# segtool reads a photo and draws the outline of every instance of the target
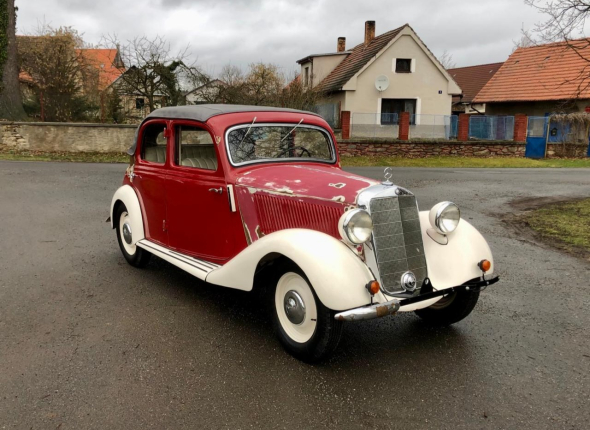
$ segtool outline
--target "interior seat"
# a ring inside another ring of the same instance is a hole
[[[145,148],[144,155],[144,160],[152,162],[165,163],[166,159],[166,145],[160,145],[158,146],[149,146]]]
[[[181,145],[181,165],[184,166],[193,167],[211,170],[217,170],[218,165],[214,145],[207,145],[200,144],[196,145]]]

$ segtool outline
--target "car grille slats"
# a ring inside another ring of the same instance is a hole
[[[378,198],[370,200],[369,207],[374,224],[373,237],[374,250],[382,286],[385,291],[392,294],[405,292],[401,284],[401,276],[409,270],[416,275],[418,290],[427,276],[426,263],[418,210],[415,195]]]

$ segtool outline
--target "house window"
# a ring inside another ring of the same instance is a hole
[[[136,109],[139,110],[143,109],[145,105],[145,101],[144,98],[136,98]]]
[[[309,67],[305,67],[304,72],[304,84],[306,87],[309,86]]]
[[[410,112],[410,124],[414,126],[415,122],[416,104],[416,99],[382,99],[381,106],[381,125],[395,125],[399,124],[399,115],[403,112]]]
[[[409,59],[399,58],[397,59],[396,60],[396,70],[395,68],[396,73],[411,73],[412,71],[412,59]]]

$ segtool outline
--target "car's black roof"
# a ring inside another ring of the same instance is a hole
[[[231,113],[252,112],[278,112],[301,113],[316,115],[315,113],[292,109],[284,108],[260,106],[237,105],[223,104],[204,104],[202,105],[174,106],[157,109],[150,113],[145,120],[154,118],[185,119],[194,120],[204,122],[214,116]]]
[[[195,120],[200,122],[204,122],[214,116],[232,113],[251,112],[274,112],[301,113],[319,116],[313,112],[284,108],[261,106],[238,105],[224,104],[204,104],[200,105],[172,106],[157,109],[151,112],[142,122],[136,132],[135,139],[132,146],[128,150],[128,155],[133,155],[137,146],[137,140],[139,129],[145,121],[156,118],[173,119],[180,119]]]

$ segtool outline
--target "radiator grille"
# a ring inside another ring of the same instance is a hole
[[[380,274],[382,287],[389,293],[399,293],[404,291],[401,285],[401,277],[406,271],[411,271],[416,275],[418,289],[427,275],[426,264],[418,211],[415,196],[400,196],[396,197],[377,198],[370,201],[370,210],[374,225],[373,236],[375,248],[375,255]]]
[[[344,209],[342,205],[326,205],[326,201],[319,204],[303,201],[299,198],[274,196],[258,193],[254,195],[254,200],[259,219],[261,231],[266,234],[285,229],[294,228],[306,228],[322,232],[337,238],[341,238],[338,229],[338,223],[340,216],[344,213]]]

